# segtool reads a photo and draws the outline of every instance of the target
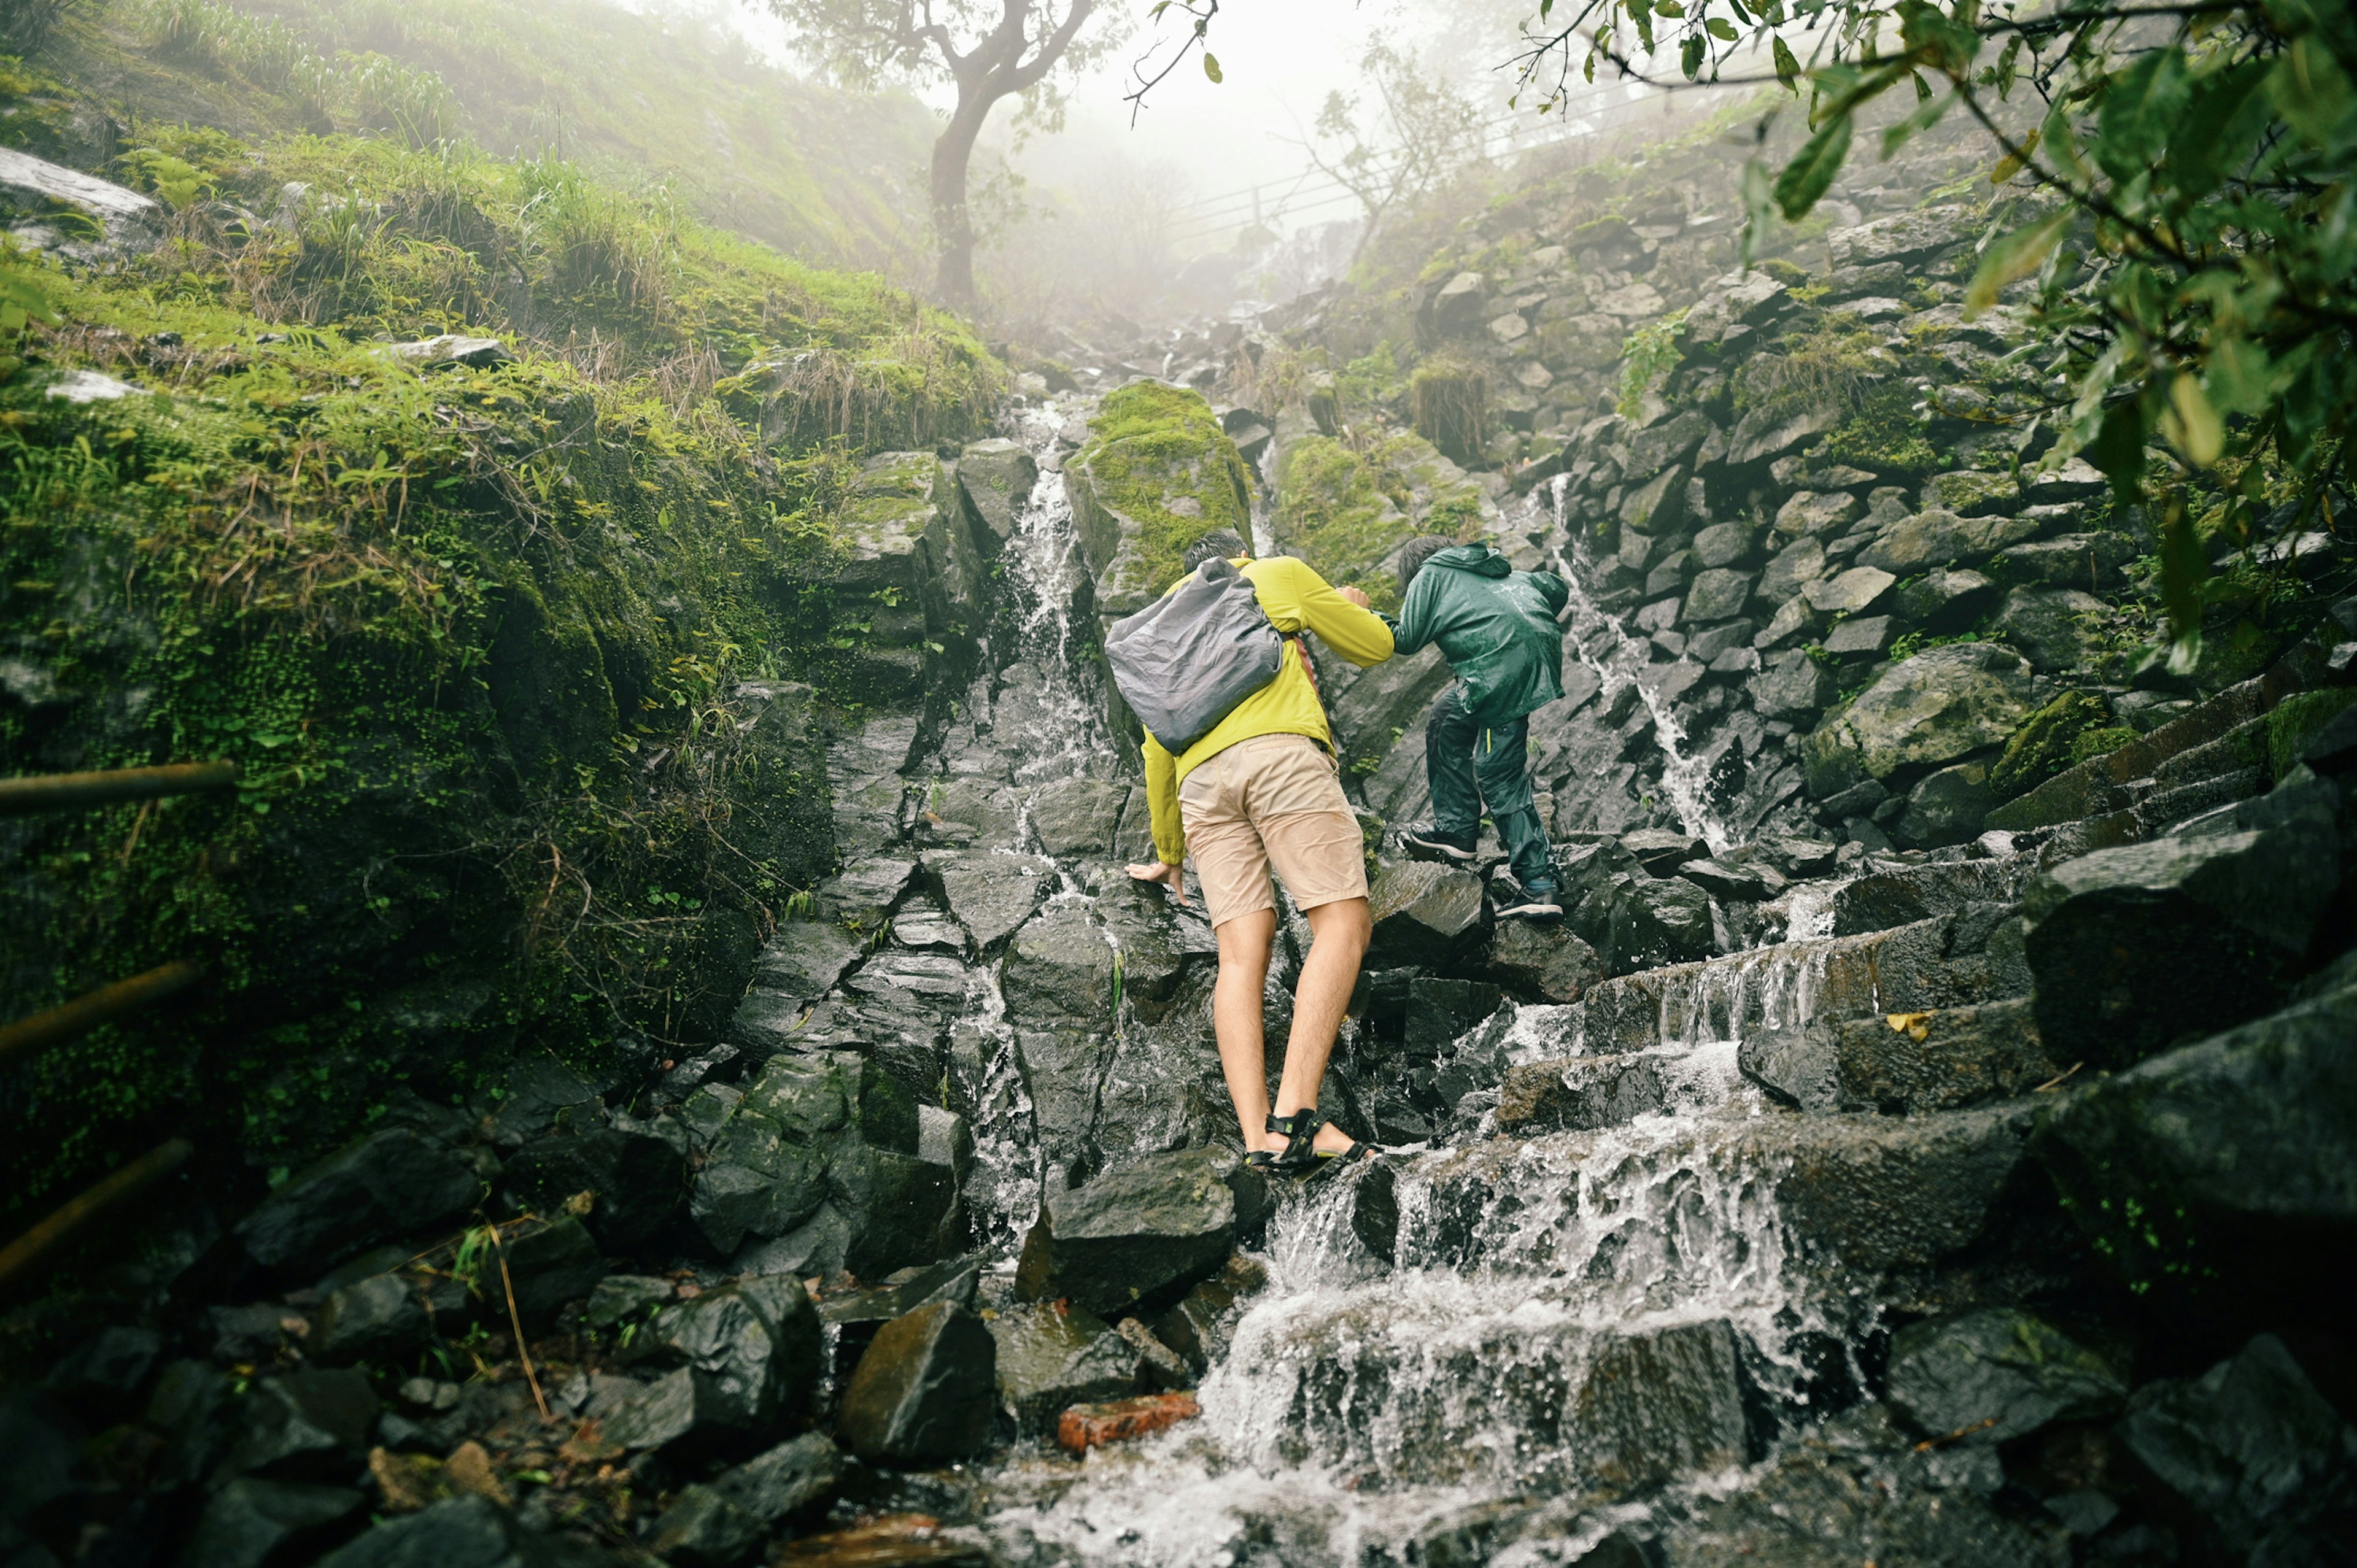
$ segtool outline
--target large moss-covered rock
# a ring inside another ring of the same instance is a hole
[[[1889,669],[1848,705],[1828,715],[1805,743],[1804,753],[1809,792],[1817,799],[1827,798],[1869,777],[1885,780],[1903,768],[1948,763],[2006,740],[2028,712],[2032,676],[2027,660],[2007,650],[1983,642],[1937,647]]]
[[[1089,441],[1066,463],[1065,473],[1082,548],[1095,579],[1096,608],[1108,618],[1133,613],[1177,580],[1185,546],[1205,532],[1225,527],[1249,539],[1253,481],[1241,456],[1200,392],[1140,380],[1108,395],[1091,422]]]
[[[863,694],[878,703],[909,697],[928,667],[924,655],[935,647],[963,658],[984,629],[984,567],[953,481],[931,452],[883,453],[868,460],[835,526],[843,551],[825,588],[841,608],[847,603],[865,603],[867,626],[857,643],[869,666]]]

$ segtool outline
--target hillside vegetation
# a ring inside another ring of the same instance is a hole
[[[1003,372],[963,328],[866,275],[817,271],[554,159],[501,160],[460,143],[415,153],[388,139],[298,134],[264,141],[151,123],[110,171],[156,192],[168,211],[159,248],[98,272],[9,253],[8,278],[37,310],[0,396],[0,746],[22,773],[228,757],[244,770],[238,793],[11,822],[7,990],[20,1004],[45,1004],[177,957],[199,959],[212,978],[167,1049],[153,1030],[123,1029],[11,1076],[11,1124],[41,1128],[5,1155],[10,1212],[35,1210],[171,1119],[232,1136],[258,1165],[284,1165],[385,1113],[400,1090],[448,1093],[533,1046],[587,1061],[711,1032],[733,1004],[759,934],[831,862],[823,783],[797,739],[813,721],[787,680],[841,693],[877,606],[831,586],[863,454],[963,438],[988,422]],[[11,66],[12,125],[70,135],[70,91]],[[399,352],[391,346],[463,330],[501,342]]]

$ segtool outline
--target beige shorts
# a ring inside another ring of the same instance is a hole
[[[1368,895],[1361,827],[1344,795],[1334,761],[1314,740],[1301,735],[1270,735],[1247,739],[1220,752],[1189,772],[1179,791],[1179,806],[1196,875],[1212,926],[1275,907],[1270,878],[1272,865],[1300,909]]]

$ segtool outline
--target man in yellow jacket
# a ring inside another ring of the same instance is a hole
[[[1222,529],[1195,542],[1183,558],[1189,574],[1215,555],[1229,558],[1253,585],[1259,605],[1286,641],[1277,675],[1176,757],[1147,733],[1143,743],[1157,865],[1129,866],[1133,877],[1165,884],[1186,901],[1184,863],[1190,850],[1221,953],[1213,1020],[1225,1079],[1239,1116],[1249,1163],[1288,1174],[1314,1170],[1324,1161],[1358,1157],[1366,1148],[1321,1121],[1316,1111],[1322,1080],[1372,931],[1361,830],[1340,786],[1327,715],[1297,634],[1313,632],[1341,656],[1362,668],[1392,657],[1393,632],[1357,589],[1334,587],[1296,558],[1253,559],[1239,535]],[[1273,1111],[1267,1098],[1262,1003],[1276,922],[1272,867],[1310,925],[1313,940],[1299,977],[1282,1080]]]

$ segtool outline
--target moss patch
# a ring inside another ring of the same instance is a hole
[[[147,263],[102,278],[39,274],[64,323],[33,337],[28,368],[0,386],[0,767],[26,774],[228,757],[243,770],[237,792],[28,821],[0,906],[7,993],[28,1011],[176,958],[202,962],[208,986],[167,1015],[104,1032],[12,1069],[5,1090],[27,1135],[0,1154],[9,1214],[37,1208],[170,1128],[266,1165],[295,1164],[386,1114],[401,1091],[459,1097],[495,1084],[513,1054],[548,1047],[586,1067],[712,1036],[725,1025],[760,931],[832,855],[824,783],[791,680],[838,692],[862,634],[826,589],[862,453],[979,434],[1002,373],[963,327],[866,277],[819,273],[558,166],[414,154],[377,141],[302,137],[250,148],[210,134],[151,140],[239,204],[264,209],[289,178],[338,193],[283,231],[235,233],[198,205],[175,215],[175,240]],[[487,369],[419,367],[377,342],[463,327],[502,336],[518,361]],[[141,390],[81,407],[44,396],[51,374],[95,369]]]
[[[2287,697],[2267,714],[2266,726],[2271,779],[2279,781],[2297,763],[2303,748],[2322,727],[2357,700],[2357,688],[2343,687],[2297,693]]]
[[[1103,515],[1082,523],[1104,538],[1097,547],[1108,559],[1117,545],[1110,534],[1121,526],[1110,514],[1129,520],[1136,531],[1125,540],[1135,578],[1123,586],[1157,595],[1178,579],[1184,549],[1205,533],[1226,527],[1250,539],[1253,481],[1248,468],[1199,392],[1141,380],[1108,394],[1091,424],[1091,437],[1070,465],[1082,473],[1084,495],[1075,494],[1085,509]]]
[[[1408,493],[1396,473],[1378,462],[1370,461],[1340,441],[1316,435],[1296,442],[1285,451],[1278,475],[1278,500],[1274,521],[1279,542],[1297,551],[1329,582],[1361,587],[1379,609],[1395,609],[1399,591],[1394,575],[1381,570],[1381,563],[1417,531],[1407,513]]]
[[[2078,741],[2088,733],[2101,734],[2113,716],[2109,703],[2100,693],[2072,691],[2061,693],[2026,719],[2010,738],[1990,774],[1990,785],[1998,802],[2011,800],[2085,757],[2079,753]]]

